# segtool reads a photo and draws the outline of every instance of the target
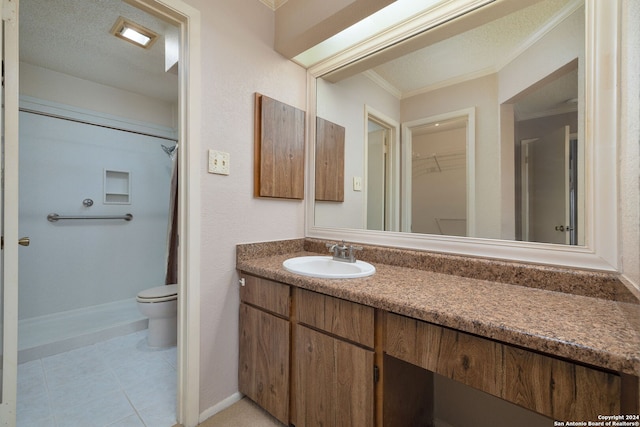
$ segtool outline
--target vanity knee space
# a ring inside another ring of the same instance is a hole
[[[388,312],[386,319],[385,336],[385,351],[388,355],[436,373],[510,402],[557,420],[597,420],[598,415],[606,413],[621,413],[621,403],[623,392],[621,375],[597,369],[495,341]]]

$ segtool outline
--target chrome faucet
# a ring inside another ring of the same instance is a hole
[[[333,255],[333,259],[337,261],[355,263],[356,259],[354,251],[358,250],[362,250],[363,248],[359,246],[354,246],[350,244],[347,246],[344,240],[339,243],[332,244],[327,242],[326,246]]]

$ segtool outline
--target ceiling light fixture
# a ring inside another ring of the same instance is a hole
[[[152,31],[121,16],[120,16],[112,28],[110,33],[119,38],[141,47],[148,49],[154,44],[158,37],[158,34]]]

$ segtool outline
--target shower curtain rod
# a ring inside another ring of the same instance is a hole
[[[43,116],[65,120],[77,123],[85,124],[99,127],[131,133],[175,142],[177,143],[179,141],[177,139],[153,134],[125,129],[96,123],[72,118],[50,113],[47,113],[35,110],[24,108],[19,108],[19,111]]]

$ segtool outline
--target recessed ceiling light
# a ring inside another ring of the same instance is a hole
[[[121,16],[118,19],[112,28],[110,32],[115,36],[138,46],[148,49],[154,44],[158,37],[158,34]]]

